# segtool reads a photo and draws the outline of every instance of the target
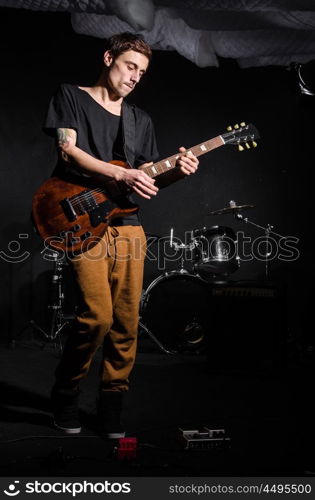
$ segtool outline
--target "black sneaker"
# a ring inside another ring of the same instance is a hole
[[[109,439],[117,439],[125,437],[125,431],[121,422],[121,417],[123,394],[122,392],[114,391],[101,391],[100,394],[97,406],[98,426],[99,431],[102,437]]]
[[[79,419],[78,409],[79,391],[69,390],[55,390],[53,389],[51,398],[53,407],[54,419],[54,425],[57,429],[61,430],[67,434],[77,434],[81,432],[81,425]]]

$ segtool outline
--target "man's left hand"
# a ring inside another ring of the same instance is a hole
[[[189,175],[195,173],[198,168],[199,162],[199,161],[196,156],[191,153],[189,155],[188,153],[184,147],[180,147],[178,151],[183,154],[179,157],[176,163],[180,168],[181,172],[186,175]]]

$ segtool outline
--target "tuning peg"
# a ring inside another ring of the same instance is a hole
[[[240,144],[238,146],[238,150],[240,151],[244,151],[244,147]]]
[[[252,145],[254,148],[257,147],[257,143],[254,141],[252,141]]]
[[[245,145],[247,149],[250,149],[250,146],[248,142],[246,142]]]
[[[234,129],[238,129],[239,128],[239,124],[235,124],[234,127]]]
[[[245,122],[241,122],[240,125],[241,127],[245,127],[246,125],[246,123]]]
[[[227,129],[227,131],[232,131],[232,126],[228,126]]]

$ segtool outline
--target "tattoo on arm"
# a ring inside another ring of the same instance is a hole
[[[66,151],[63,150],[63,148],[69,141],[71,138],[74,144],[76,143],[77,134],[75,130],[74,129],[62,128],[58,128],[57,131],[57,137],[58,143],[63,159],[68,162],[70,161],[69,157]]]
[[[70,137],[71,138],[75,140],[73,141],[76,141],[76,132],[74,129],[62,128],[58,128],[57,131],[57,135],[59,143],[61,146],[68,142]]]

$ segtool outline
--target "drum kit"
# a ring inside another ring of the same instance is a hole
[[[143,292],[141,299],[139,329],[146,334],[159,348],[163,352],[169,354],[175,354],[179,352],[187,352],[198,354],[208,346],[208,334],[211,315],[209,309],[211,302],[211,284],[226,284],[229,276],[240,267],[240,260],[237,247],[237,236],[231,227],[215,225],[208,227],[203,227],[190,231],[190,241],[186,243],[180,243],[174,237],[174,229],[170,229],[169,246],[176,251],[186,251],[191,252],[193,264],[192,268],[185,267],[185,258],[181,257],[180,268],[165,272],[153,280]],[[64,298],[63,267],[67,264],[65,259],[60,260],[58,253],[52,252],[49,259],[54,263],[52,282],[53,297],[48,307],[52,312],[52,317],[47,332],[33,321],[30,322],[33,329],[38,330],[48,340],[61,350],[60,334],[68,323],[75,318],[75,314],[67,315],[64,311]],[[263,227],[243,217],[242,211],[254,208],[254,205],[237,205],[234,201],[230,201],[229,206],[209,213],[210,216],[231,214],[237,219],[264,230],[267,240],[270,233],[277,234],[272,231],[273,226]],[[266,251],[266,279],[269,279],[269,265],[268,258],[270,254]],[[153,235],[158,239],[163,238]]]
[[[229,276],[240,267],[240,259],[238,255],[236,234],[232,228],[216,225],[191,231],[191,239],[187,244],[175,242],[173,227],[170,231],[169,245],[176,251],[188,250],[192,252],[193,268],[188,270],[184,266],[184,258],[181,258],[180,268],[165,272],[154,279],[143,293],[140,310],[140,332],[145,332],[158,346],[164,352],[170,354],[181,352],[192,352],[198,354],[203,351],[207,344],[207,332],[209,328],[211,285],[216,284],[225,284]],[[255,208],[252,204],[238,205],[232,200],[226,208],[210,212],[210,216],[231,214],[237,219],[263,230],[267,241],[265,260],[265,277],[269,279],[268,240],[270,233],[277,234],[272,231],[273,226],[263,227],[243,217],[243,211]]]

